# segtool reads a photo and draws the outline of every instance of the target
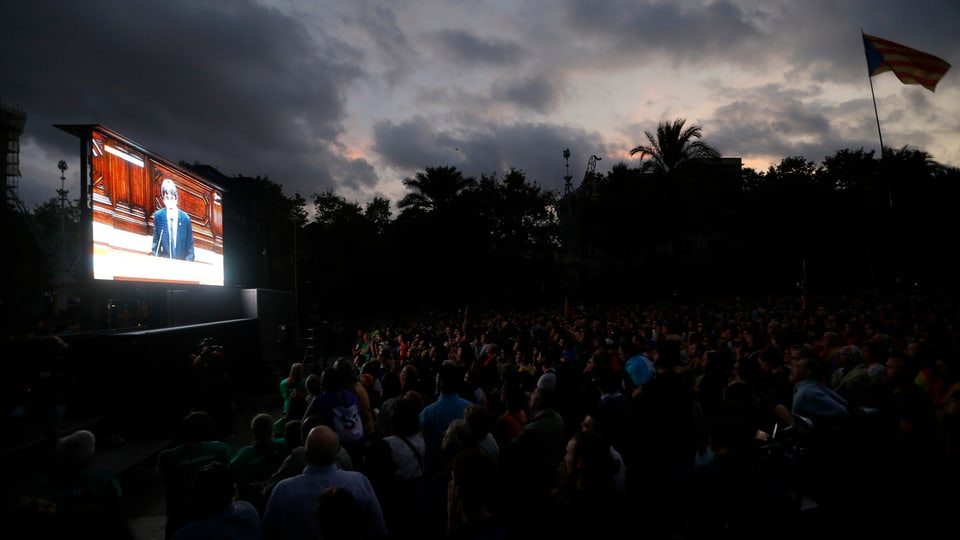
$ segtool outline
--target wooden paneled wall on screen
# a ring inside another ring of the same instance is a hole
[[[116,229],[143,235],[153,235],[153,213],[164,206],[160,189],[161,182],[166,178],[172,179],[178,187],[178,207],[190,216],[193,228],[195,247],[223,255],[223,224],[222,191],[207,184],[171,165],[167,164],[124,143],[94,130],[91,143],[92,179],[92,204],[94,221],[108,225]]]

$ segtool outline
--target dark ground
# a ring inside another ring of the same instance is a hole
[[[115,438],[109,431],[103,418],[92,414],[80,406],[74,407],[74,413],[68,402],[63,431],[64,435],[79,429],[91,430],[97,437],[97,450],[93,465],[113,471],[122,487],[125,516],[136,540],[164,540],[165,508],[162,487],[155,474],[154,467],[159,452],[177,444],[177,434],[169,429],[160,429],[145,436],[127,440]],[[5,439],[2,446],[3,484],[5,510],[16,503],[20,488],[48,470],[49,462],[46,456],[42,426],[33,418],[10,421],[5,432],[12,436]],[[223,440],[237,449],[250,443],[249,422],[256,413],[265,412],[278,416],[282,402],[277,392],[263,391],[240,397],[233,419],[233,433]]]

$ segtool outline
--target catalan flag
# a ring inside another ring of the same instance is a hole
[[[892,71],[903,84],[919,84],[933,92],[937,84],[950,67],[949,63],[938,57],[905,46],[891,41],[867,34],[862,34],[868,68],[868,72],[871,77],[884,72]]]

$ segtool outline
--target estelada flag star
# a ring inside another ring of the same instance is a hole
[[[919,84],[931,91],[935,91],[936,85],[951,66],[948,62],[936,56],[907,47],[891,41],[867,34],[862,34],[869,74],[871,77],[884,72],[892,71],[903,84]]]

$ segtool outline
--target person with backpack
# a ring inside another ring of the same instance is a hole
[[[346,381],[339,370],[332,366],[324,369],[321,373],[321,392],[311,402],[304,416],[305,418],[315,415],[319,417],[322,424],[330,427],[337,433],[341,445],[349,454],[355,470],[362,470],[366,445],[366,434],[361,413],[361,403],[359,395],[354,391],[352,381]]]

